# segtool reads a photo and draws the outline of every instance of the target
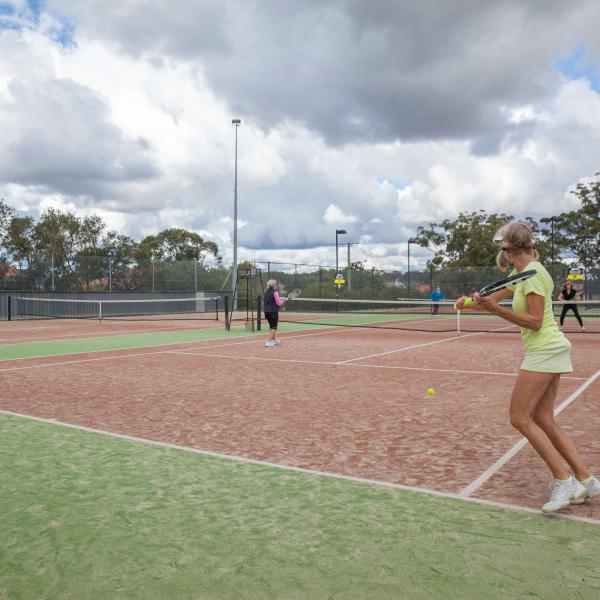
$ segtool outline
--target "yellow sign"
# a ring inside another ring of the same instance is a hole
[[[334,284],[338,285],[345,284],[346,280],[344,279],[335,279],[334,282]]]
[[[583,272],[581,268],[576,267],[572,267],[569,271],[567,278],[569,280],[576,281],[580,281],[584,279]]]

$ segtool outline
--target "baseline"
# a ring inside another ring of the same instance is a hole
[[[138,437],[72,424],[54,419],[46,419],[0,409],[0,414],[51,424],[58,426],[125,440],[132,442],[156,446],[248,464],[252,464],[281,470],[302,473],[319,477],[324,477],[399,490],[406,491],[455,500],[517,512],[521,512],[538,515],[542,517],[581,522],[600,526],[600,520],[587,517],[554,513],[547,514],[535,509],[518,505],[513,505],[475,498],[430,489],[404,485],[385,481],[344,475],[332,472],[313,470],[222,453],[210,451]]]

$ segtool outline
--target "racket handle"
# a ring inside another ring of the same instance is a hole
[[[473,302],[473,298],[471,297],[467,297],[464,302],[464,308],[468,308]],[[457,304],[455,302],[454,307],[455,308],[453,309],[458,310]]]

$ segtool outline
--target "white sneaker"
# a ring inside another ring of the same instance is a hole
[[[276,345],[280,344],[281,343],[281,339],[275,339],[274,341],[273,339],[273,344]]]
[[[265,347],[267,347],[269,348],[274,346],[275,345],[274,342],[269,340],[270,341],[265,342]]]
[[[579,482],[586,488],[587,494],[586,498],[592,498],[600,496],[600,482],[595,476],[591,476],[586,480]]]
[[[586,487],[579,482],[573,477],[565,481],[555,480],[551,485],[552,490],[549,501],[542,506],[542,512],[553,512],[569,506],[571,504],[579,504],[585,501],[588,493]]]

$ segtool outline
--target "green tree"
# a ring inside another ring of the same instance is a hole
[[[53,276],[60,289],[88,289],[90,280],[101,279],[103,271],[101,260],[91,260],[86,257],[95,257],[101,253],[101,237],[106,226],[101,217],[94,215],[82,218],[69,211],[62,211],[55,209],[47,209],[34,226],[32,236],[34,252],[30,267],[36,276],[50,280]]]
[[[34,219],[28,216],[21,217],[13,215],[8,224],[6,233],[3,245],[8,258],[17,264],[20,269],[25,269],[32,263],[32,259],[34,248],[33,233],[34,223]]]
[[[153,256],[156,261],[171,262],[175,261],[196,260],[202,263],[209,254],[220,260],[217,244],[203,239],[200,235],[194,232],[179,228],[170,228],[162,231],[156,235],[147,236],[140,242],[137,256],[138,260],[150,260]]]
[[[595,277],[600,277],[600,178],[588,183],[579,183],[571,193],[578,197],[581,203],[581,207],[577,210],[561,213],[555,226],[555,241],[560,247],[569,251],[576,255],[581,263],[585,265]],[[595,177],[600,177],[600,173],[596,173]]]
[[[0,198],[0,250],[2,246],[6,235],[8,231],[8,227],[12,218],[14,214],[14,209],[13,209],[5,203],[4,199]]]
[[[4,245],[6,237],[8,233],[8,229],[14,213],[13,209],[5,203],[4,199],[0,199],[0,276],[3,280],[9,268],[8,257]]]
[[[493,265],[497,252],[493,239],[495,232],[506,223],[514,218],[510,215],[502,214],[487,215],[484,210],[467,213],[460,213],[456,220],[446,219],[439,224],[431,223],[427,226],[417,227],[419,245],[428,248],[434,252],[434,256],[428,263],[437,268],[442,266],[467,267]]]

